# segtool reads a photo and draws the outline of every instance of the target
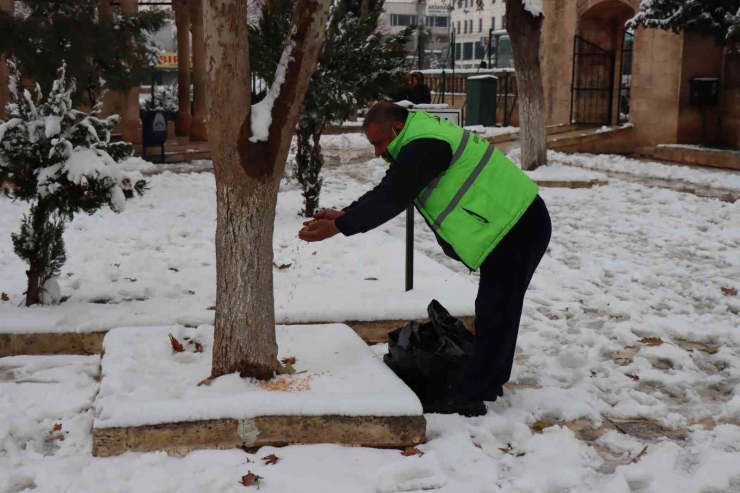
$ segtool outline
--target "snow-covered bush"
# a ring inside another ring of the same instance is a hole
[[[84,212],[91,214],[108,204],[114,212],[123,212],[127,199],[144,193],[147,183],[143,180],[134,181],[123,173],[117,163],[130,156],[134,150],[128,142],[110,142],[111,129],[118,124],[118,116],[99,118],[95,116],[100,113],[105,92],[103,80],[99,81],[100,93],[91,112],[87,113],[73,109],[71,99],[76,89],[74,79],[67,81],[66,64],[57,70],[57,77],[47,98],[43,98],[40,86],[36,84],[35,95],[22,87],[22,78],[15,61],[11,59],[8,63],[10,69],[9,84],[11,99],[6,109],[9,120],[0,123],[0,183],[6,182],[5,192],[10,198],[30,202],[30,211],[22,220],[20,232],[12,234],[15,252],[29,264],[26,304],[30,305],[42,302],[44,298],[44,285],[58,275],[66,259],[63,237],[65,223],[72,220],[75,213]]]
[[[140,101],[140,110],[149,110],[164,111],[174,120],[179,110],[179,106],[178,83],[172,83],[170,84],[156,86],[154,90],[154,101],[152,106],[151,97]],[[192,102],[193,93],[193,89],[191,85],[190,90],[191,94],[190,97]]]

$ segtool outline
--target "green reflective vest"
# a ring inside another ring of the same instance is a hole
[[[417,208],[438,235],[451,246],[466,266],[473,270],[478,269],[488,255],[519,220],[537,195],[538,187],[531,179],[499,151],[482,138],[444,119],[422,112],[412,112],[409,116],[402,131],[388,146],[388,152],[395,160],[405,145],[414,140],[422,138],[432,138],[445,141],[451,146],[453,156],[449,169],[429,184],[414,201]]]

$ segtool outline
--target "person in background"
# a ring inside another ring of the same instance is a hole
[[[431,104],[431,93],[429,87],[424,82],[424,75],[420,72],[416,71],[411,74],[411,86],[397,94],[393,99],[397,102],[406,100],[416,104]]]

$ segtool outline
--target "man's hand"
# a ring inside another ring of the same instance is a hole
[[[320,219],[316,219],[304,223],[304,228],[299,231],[299,238],[304,241],[311,242],[323,241],[324,240],[330,238],[339,233],[339,231],[334,222],[334,220]]]
[[[313,214],[313,218],[317,220],[328,220],[332,221],[345,214],[345,211],[339,211],[331,209],[325,209]],[[309,223],[304,223],[304,226],[308,224]]]

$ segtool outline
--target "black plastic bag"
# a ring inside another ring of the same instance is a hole
[[[417,395],[423,404],[430,404],[447,395],[457,387],[463,376],[467,359],[471,356],[474,343],[474,335],[468,331],[462,322],[453,316],[437,301],[433,300],[428,307],[429,322],[423,323],[414,321],[390,333],[388,341],[388,352],[384,357],[384,361]]]

